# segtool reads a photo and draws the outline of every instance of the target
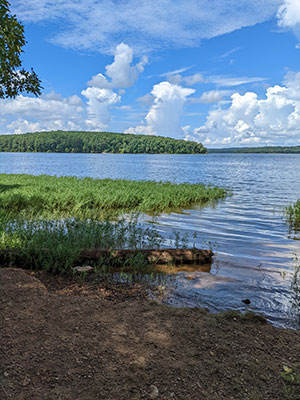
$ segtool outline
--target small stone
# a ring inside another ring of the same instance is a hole
[[[155,385],[151,385],[149,389],[150,389],[149,398],[152,399],[156,399],[154,398],[158,397],[159,393],[158,389]]]
[[[86,265],[88,266],[78,266],[73,268],[73,271],[78,272],[89,272],[93,271],[93,267]]]
[[[196,278],[192,276],[187,276],[186,279],[189,280],[196,280]]]
[[[247,305],[251,304],[251,301],[248,299],[243,299],[242,302]]]

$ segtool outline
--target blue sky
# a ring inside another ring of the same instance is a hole
[[[27,42],[22,59],[25,68],[33,67],[41,79],[44,90],[40,98],[24,95],[0,101],[0,133],[16,134],[44,130],[101,130],[158,135],[199,141],[210,147],[281,145],[300,145],[300,0],[190,0],[162,0],[156,4],[147,0],[12,0],[11,8],[24,25]]]

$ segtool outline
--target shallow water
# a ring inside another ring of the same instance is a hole
[[[232,196],[218,203],[215,207],[195,208],[180,214],[164,214],[157,218],[157,228],[168,238],[174,229],[182,235],[186,233],[190,235],[190,245],[193,245],[193,232],[197,232],[196,247],[213,247],[216,254],[209,273],[199,271],[192,272],[182,271],[176,275],[171,275],[167,284],[167,302],[174,305],[207,307],[212,311],[218,311],[230,308],[238,310],[250,310],[263,313],[277,326],[296,327],[299,310],[292,306],[294,293],[291,289],[291,281],[296,263],[294,254],[299,252],[300,241],[293,240],[293,234],[284,220],[284,207],[300,198],[300,155],[272,154],[150,155],[75,154],[19,153],[0,153],[0,173],[12,173],[86,176],[97,178],[117,178],[141,180],[166,180],[174,182],[199,182],[231,188]],[[242,299],[250,299],[251,305],[244,305]]]

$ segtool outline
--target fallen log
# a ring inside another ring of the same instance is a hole
[[[126,249],[114,250],[96,249],[82,249],[74,261],[74,265],[81,265],[93,263],[97,263],[98,260],[105,259],[117,262],[119,264],[134,256],[141,254],[145,256],[146,261],[150,264],[171,265],[199,265],[210,264],[212,261],[213,252],[210,250],[203,250],[194,248],[190,249],[175,249],[171,248],[163,249],[138,249],[132,250]],[[16,248],[10,249],[0,249],[0,266],[19,266],[25,268],[32,268],[31,262],[35,257],[33,253],[29,259],[24,250]],[[48,251],[48,249],[38,249],[39,254]]]
[[[78,261],[82,263],[89,261],[95,261],[102,258],[110,257],[122,259],[125,259],[133,255],[142,254],[146,257],[149,263],[162,264],[192,264],[199,265],[208,264],[212,262],[213,251],[209,250],[203,250],[194,248],[190,249],[178,249],[169,248],[165,249],[137,249],[133,250],[125,249],[111,251],[100,249],[85,249],[81,250],[80,256]]]

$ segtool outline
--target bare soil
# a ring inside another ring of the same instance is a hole
[[[233,313],[213,315],[199,309],[182,309],[167,307],[146,299],[146,288],[141,285],[114,285],[108,282],[84,282],[62,278],[54,278],[44,273],[35,273],[18,269],[0,269],[0,399],[27,400],[87,400],[102,399],[111,400],[159,399],[198,400],[223,399],[272,400],[285,398],[282,376],[283,366],[299,370],[300,360],[300,337],[299,332],[275,328],[261,319],[250,316],[243,317]]]

